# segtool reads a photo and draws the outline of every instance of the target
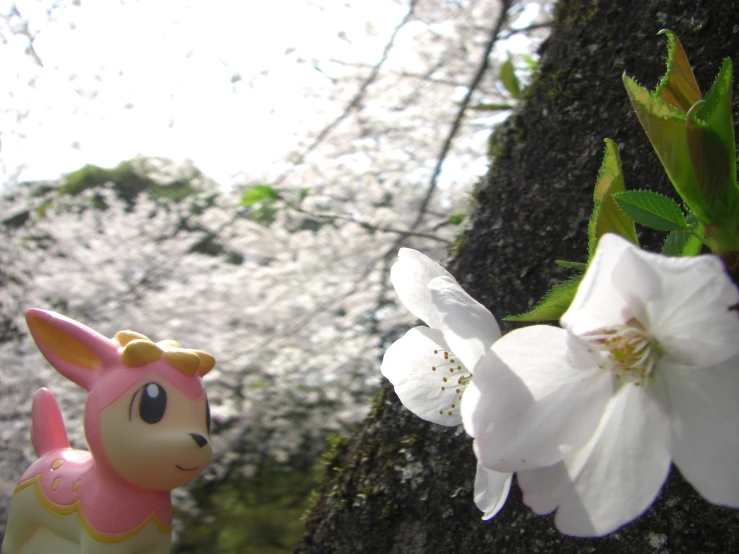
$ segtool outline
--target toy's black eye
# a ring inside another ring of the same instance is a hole
[[[211,414],[209,404],[207,397],[206,398],[206,422],[208,434],[210,435],[211,431]]]
[[[139,406],[139,413],[142,420],[150,424],[154,424],[160,421],[163,417],[165,412],[167,401],[167,396],[163,387],[156,383],[148,383],[143,388],[141,400]]]

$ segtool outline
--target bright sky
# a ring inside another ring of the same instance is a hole
[[[324,62],[334,56],[351,62],[376,63],[384,45],[408,8],[390,0],[357,0],[350,3],[343,0],[277,0],[273,1],[195,0],[176,2],[161,0],[62,0],[49,19],[46,10],[55,3],[50,0],[0,0],[0,13],[9,13],[14,3],[37,37],[33,47],[45,66],[41,68],[24,52],[28,44],[26,37],[8,34],[6,44],[0,46],[0,65],[3,77],[0,83],[0,184],[17,168],[22,167],[21,180],[51,179],[89,163],[111,167],[138,154],[167,157],[176,161],[191,159],[200,170],[225,186],[265,176],[265,168],[283,159],[309,130],[316,131],[343,108],[324,98],[331,81],[312,65],[318,60],[323,71],[337,77],[345,67]],[[404,39],[412,41],[412,26]],[[17,114],[27,114],[17,122]]]

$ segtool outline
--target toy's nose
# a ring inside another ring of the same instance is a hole
[[[208,441],[205,437],[200,434],[194,433],[190,433],[190,435],[196,443],[200,448],[204,447],[208,442]]]

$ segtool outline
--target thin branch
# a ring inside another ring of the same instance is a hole
[[[313,212],[291,203],[286,202],[287,206],[292,209],[315,219],[338,220],[346,221],[354,223],[368,230],[390,233],[394,233],[404,237],[414,236],[448,244],[452,244],[449,240],[432,234],[406,230],[390,227],[378,225],[350,216],[333,213],[327,213]]]
[[[535,23],[521,28],[511,29],[507,32],[498,36],[499,40],[505,40],[517,34],[545,28],[549,28],[553,25],[553,21],[547,21],[540,23]]]
[[[447,156],[466,112],[472,96],[479,85],[489,65],[489,57],[506,21],[513,0],[501,0],[501,11],[493,28],[489,39],[486,45],[477,70],[470,83],[466,94],[459,107],[454,120],[444,141],[428,186],[426,194],[419,209],[418,213],[410,229],[415,230],[422,222],[432,197],[438,185],[438,179]]]
[[[341,114],[321,130],[317,137],[312,142],[293,163],[292,166],[275,179],[272,186],[278,186],[304,162],[308,155],[316,149],[342,121],[348,117],[353,111],[359,107],[369,86],[375,81],[391,50],[400,31],[410,20],[413,15],[418,0],[411,0],[406,14],[401,22],[395,29],[384,49],[380,58],[373,68],[370,74],[359,87],[359,89],[352,99],[346,106]]]
[[[440,84],[454,87],[465,86],[464,83],[459,82],[448,79],[439,78],[435,78],[431,76],[440,66],[437,63],[437,66],[424,73],[415,73],[407,71],[391,71],[387,74],[396,76],[417,79],[426,82]],[[361,62],[347,62],[336,58],[332,58],[327,61],[344,66],[354,68],[365,68],[374,67],[370,64]]]
[[[286,170],[272,182],[272,186],[277,187],[304,162],[308,155],[318,147],[323,140],[345,119],[360,105],[369,86],[375,81],[391,50],[400,31],[412,18],[418,0],[411,0],[406,14],[394,31],[385,46],[381,56],[369,75],[360,86],[358,91],[339,116],[326,126],[322,130],[314,140],[293,163],[291,167]],[[238,220],[244,216],[244,211],[238,209],[229,220],[221,224],[215,232],[219,234],[232,225]]]
[[[344,300],[359,291],[379,261],[382,265],[379,278],[380,290],[377,299],[377,306],[382,306],[387,295],[390,268],[394,261],[394,256],[400,246],[406,242],[409,237],[414,236],[450,244],[448,240],[431,234],[415,231],[429,212],[430,201],[436,188],[441,168],[458,131],[473,94],[479,85],[488,66],[488,58],[493,47],[505,22],[512,0],[503,0],[501,10],[490,38],[485,47],[484,55],[475,74],[468,87],[467,94],[462,102],[437,159],[437,164],[425,197],[414,222],[407,230],[378,226],[346,215],[313,213],[296,206],[289,206],[312,217],[327,219],[339,219],[355,223],[368,229],[398,234],[390,249],[375,258],[350,290],[329,302],[319,304],[317,309],[291,326],[289,330],[294,333],[314,318],[316,314],[328,309],[338,301]],[[380,59],[340,116],[327,125],[293,165],[273,182],[273,187],[282,183],[329,134],[360,105],[368,88],[376,79],[400,31],[410,20],[418,0],[411,0],[407,14],[396,28],[384,49]],[[244,215],[244,211],[238,211],[228,221],[221,223],[215,231],[217,235]],[[272,337],[256,345],[251,351],[257,351],[274,339]]]
[[[461,125],[462,120],[471,100],[473,94],[479,85],[489,65],[489,58],[493,48],[499,38],[502,29],[507,19],[513,0],[502,0],[500,12],[486,44],[477,70],[470,82],[467,92],[459,107],[455,118],[439,153],[436,165],[428,186],[427,191],[413,224],[409,227],[409,231],[415,231],[424,219],[430,204],[431,199],[438,185],[438,179],[445,160],[449,152],[454,139]],[[405,237],[399,236],[385,253],[383,260],[383,266],[380,279],[380,291],[375,305],[383,306],[388,288],[390,270],[395,254],[405,241]]]
[[[34,47],[35,35],[31,33],[28,20],[24,20],[15,3],[13,3],[7,16],[0,16],[3,19],[5,19],[12,34],[23,36],[27,38],[28,43],[24,53],[32,58],[37,65],[43,68],[44,66],[42,61]],[[14,29],[10,20],[16,16],[20,22],[20,26],[15,28]]]

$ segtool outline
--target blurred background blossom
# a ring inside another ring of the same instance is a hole
[[[22,314],[29,306],[57,310],[109,336],[126,327],[158,339],[171,338],[214,354],[219,364],[206,380],[213,410],[215,459],[209,471],[191,488],[176,493],[178,552],[290,552],[302,528],[299,519],[320,469],[319,457],[366,416],[380,381],[379,362],[385,349],[413,323],[392,292],[387,274],[400,246],[411,246],[440,261],[451,251],[474,196],[474,187],[489,164],[488,139],[492,128],[509,114],[535,67],[534,51],[545,36],[551,9],[546,2],[488,2],[480,0],[234,1],[26,0],[0,3],[0,361],[0,532],[4,527],[9,496],[22,471],[34,458],[28,435],[31,395],[41,385],[58,394],[74,447],[85,447],[81,422],[84,394],[46,365],[27,336]],[[509,58],[516,83],[502,71]]]

